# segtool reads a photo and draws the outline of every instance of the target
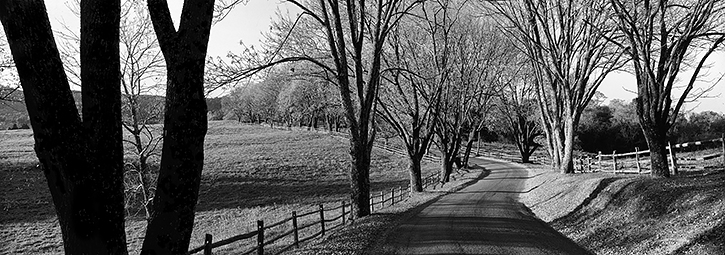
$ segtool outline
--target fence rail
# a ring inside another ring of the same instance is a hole
[[[694,169],[704,169],[718,166],[725,166],[725,139],[720,138],[703,141],[690,142],[666,146],[668,162],[672,171],[676,174],[680,168]],[[600,151],[596,156],[592,156],[580,157],[575,160],[575,169],[581,172],[608,172],[616,174],[622,173],[626,174],[628,173],[643,174],[651,172],[651,163],[649,158],[650,150],[640,150],[636,147],[633,152],[621,153],[617,154],[615,151],[610,154],[604,154]],[[719,144],[720,151],[702,155],[691,155],[679,156],[678,153],[687,153],[683,150],[690,149],[696,149],[702,146],[718,147]],[[720,158],[719,162],[716,160]]]
[[[341,200],[340,205],[330,208],[325,208],[321,203],[317,209],[309,211],[299,214],[295,211],[290,212],[292,216],[267,225],[261,219],[257,223],[257,230],[237,235],[223,240],[213,241],[213,236],[210,234],[205,234],[205,241],[203,245],[189,250],[188,254],[193,254],[201,252],[205,255],[211,255],[213,249],[228,245],[236,242],[257,238],[256,246],[239,254],[243,255],[256,253],[257,255],[265,254],[266,248],[286,237],[292,236],[293,239],[291,243],[280,247],[273,247],[275,251],[271,254],[279,254],[293,247],[299,247],[299,244],[317,237],[324,236],[327,231],[343,226],[349,222],[348,218],[351,214],[352,208],[352,204]],[[390,189],[388,193],[382,191],[375,193],[371,193],[370,202],[370,206],[371,212],[395,205],[408,199],[411,195],[411,189],[409,184]],[[431,185],[435,188],[436,184],[440,181],[439,173],[434,173],[422,178],[424,190]],[[301,230],[319,226],[319,230],[302,238]],[[267,234],[265,230],[270,230],[274,228],[280,228],[285,226],[289,227],[277,234]],[[300,219],[314,217],[312,221],[307,222],[303,225],[299,225]],[[335,213],[331,216],[329,213]]]

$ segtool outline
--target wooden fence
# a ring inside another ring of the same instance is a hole
[[[203,251],[203,255],[211,255],[213,249],[245,240],[256,238],[256,244],[239,255],[256,254],[279,254],[294,247],[299,247],[300,243],[323,236],[329,231],[345,225],[349,222],[349,216],[351,215],[352,205],[342,200],[339,206],[326,209],[321,203],[317,209],[299,214],[295,211],[291,212],[291,217],[267,225],[261,220],[257,220],[257,230],[213,242],[212,234],[206,234],[204,245],[191,249],[187,254],[194,254]],[[370,194],[370,208],[371,212],[395,205],[408,199],[411,195],[411,189],[409,184],[391,189]],[[440,181],[440,173],[433,173],[422,179],[424,190],[431,186],[436,187]],[[272,247],[274,252],[265,251],[265,247],[269,249],[272,244],[290,236],[294,239],[286,245]],[[318,230],[304,237],[303,229],[314,228]],[[270,233],[272,228],[284,228],[281,230],[277,229],[278,234]],[[304,219],[308,219],[305,224],[300,224]]]
[[[722,137],[716,139],[684,143],[665,146],[668,153],[668,161],[671,170],[675,174],[681,169],[703,169],[720,166],[725,166],[725,141]],[[616,174],[625,173],[642,174],[647,173],[651,173],[649,150],[639,150],[638,147],[632,152],[617,154],[615,150],[612,154],[603,154],[600,152],[595,156],[590,155],[586,156],[581,156],[574,160],[575,170],[582,172],[607,172]],[[703,147],[710,147],[710,150],[702,150]],[[693,149],[698,151],[687,151]]]

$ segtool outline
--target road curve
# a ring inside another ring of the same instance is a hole
[[[441,197],[421,210],[418,214],[404,221],[388,235],[382,248],[395,254],[592,254],[558,232],[532,214],[518,199],[519,194],[524,193],[524,183],[529,176],[528,170],[517,165],[501,161],[478,158],[470,161],[491,171],[488,176],[461,190]]]

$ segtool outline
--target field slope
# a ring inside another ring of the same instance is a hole
[[[349,187],[347,178],[348,146],[347,141],[325,134],[305,131],[285,131],[254,125],[241,125],[234,122],[210,122],[205,144],[205,163],[191,247],[203,244],[203,234],[210,233],[217,240],[252,230],[257,219],[271,221],[288,216],[292,210],[302,211],[322,203],[339,201],[347,197]],[[32,133],[28,130],[0,131],[0,227],[0,254],[56,254],[62,252],[62,241],[45,179],[34,155]],[[406,160],[400,156],[383,151],[374,150],[371,174],[372,190],[381,190],[404,184],[407,180]],[[140,248],[145,228],[145,220],[131,216],[127,221],[127,237],[131,253]],[[220,252],[232,252],[249,244],[240,243]],[[426,172],[436,168],[428,166]]]

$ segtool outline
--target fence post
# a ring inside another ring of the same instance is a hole
[[[345,219],[346,215],[345,207],[346,205],[345,201],[343,200],[341,204],[342,204],[341,208],[342,212],[342,225],[344,225],[346,221]]]
[[[599,171],[602,171],[603,169],[601,163],[602,155],[601,151],[598,151],[598,156],[597,154],[598,163],[597,161]]]
[[[385,206],[385,202],[384,191],[381,191],[379,192],[380,198],[381,205],[380,203],[380,209],[384,208]]]
[[[299,248],[299,238],[298,229],[297,216],[296,211],[292,211],[292,220],[294,236],[294,243],[297,248]],[[344,221],[344,216],[343,219]]]
[[[591,157],[589,156],[587,156],[587,168],[588,172],[592,173],[590,172],[592,172],[591,165]]]
[[[670,162],[672,166],[673,175],[677,175],[678,173],[676,158],[676,156],[674,152],[673,147],[669,141],[668,143],[670,158]]]
[[[258,231],[257,244],[257,254],[259,255],[263,255],[264,253],[264,224],[262,220],[258,220],[257,223],[257,228],[258,226],[257,233]]]
[[[616,154],[616,150],[614,150],[612,156],[613,160],[613,164],[614,174],[618,173],[617,172],[617,165]]]
[[[725,168],[725,134],[721,134],[721,138],[722,152],[722,164]]]
[[[319,207],[320,218],[321,226],[321,236],[324,236],[325,234],[325,226],[324,211],[323,204],[320,204]]]
[[[580,172],[583,173],[585,172],[584,167],[583,158],[581,157],[579,157],[579,160]]]
[[[371,196],[370,199],[370,212],[372,213],[374,210],[374,197],[375,197],[373,193],[371,193],[370,196]]]
[[[391,188],[391,206],[395,204],[395,188]]]
[[[641,168],[639,160],[639,147],[635,147],[635,151],[636,165],[637,169],[639,174],[641,174]]]
[[[205,235],[204,248],[204,255],[211,255],[212,253],[212,236],[211,234],[207,234]]]

